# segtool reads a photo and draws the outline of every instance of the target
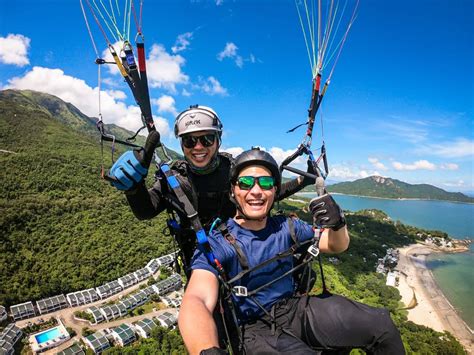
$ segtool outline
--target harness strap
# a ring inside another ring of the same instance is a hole
[[[290,248],[283,252],[279,253],[273,257],[247,270],[244,270],[239,273],[233,278],[229,281],[229,283],[233,283],[237,281],[249,273],[259,269],[277,260],[290,256],[294,255],[297,249],[297,245],[292,245]],[[312,242],[312,239],[311,239],[299,244],[299,247],[303,246]]]
[[[221,223],[217,228],[228,242],[233,246],[237,254],[238,259],[241,266],[244,271],[248,271],[249,269],[249,265],[248,260],[243,251],[241,247],[236,241],[235,237],[230,233],[225,223]],[[231,282],[233,281],[229,281],[229,283]]]

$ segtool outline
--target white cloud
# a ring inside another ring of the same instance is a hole
[[[201,80],[202,82],[200,86],[201,89],[206,93],[210,95],[216,95],[227,96],[228,92],[226,88],[224,88],[218,80],[212,76],[210,76],[205,81]]]
[[[216,7],[217,6],[219,6],[223,4],[224,2],[224,0],[215,0]]]
[[[158,112],[168,112],[172,114],[173,116],[177,116],[178,113],[175,106],[175,101],[173,97],[168,95],[162,95],[160,98],[151,100],[152,104],[156,105],[158,108]]]
[[[109,94],[112,97],[117,100],[125,100],[127,96],[126,96],[125,92],[124,92],[120,90],[105,90],[105,92]]]
[[[453,163],[445,163],[438,166],[443,170],[458,170],[459,168],[459,166],[457,164]]]
[[[474,140],[470,140],[465,138],[457,138],[457,139],[443,143],[439,144],[429,144],[419,148],[417,151],[424,154],[429,154],[446,158],[451,158],[474,157]]]
[[[160,45],[154,44],[151,49],[147,62],[147,72],[150,86],[154,88],[163,88],[176,93],[176,84],[186,84],[190,78],[182,72],[182,67],[185,63],[185,59],[179,55],[171,55],[167,53],[164,47]]]
[[[329,175],[330,179],[340,181],[354,180],[364,178],[375,175],[381,175],[376,171],[372,171],[370,172],[364,169],[360,169],[356,167],[352,167],[347,165],[339,165],[337,164],[330,167]]]
[[[27,55],[31,40],[27,37],[20,34],[8,34],[7,37],[0,37],[0,62],[6,64],[10,64],[22,67],[29,64],[29,60]]]
[[[188,90],[187,91],[184,87],[181,92],[181,95],[186,96],[184,97],[188,97],[192,95],[191,94]]]
[[[166,52],[166,49],[161,45],[157,44],[153,44],[146,62],[148,82],[150,87],[155,88],[162,88],[174,93],[176,90],[176,84],[184,84],[188,83],[189,77],[182,72],[182,67],[185,63],[185,59],[179,55],[172,55]],[[114,61],[109,49],[105,49],[102,53],[103,59],[109,62]],[[112,64],[107,66],[110,73],[116,75],[121,75],[117,65]],[[113,45],[118,54],[124,43],[118,42]]]
[[[374,167],[375,168],[384,171],[388,170],[388,168],[381,162],[376,158],[373,158],[369,157],[368,160]]]
[[[173,53],[177,53],[185,50],[190,45],[190,41],[193,37],[193,33],[191,32],[185,32],[187,33],[180,34],[177,38],[175,44],[171,49]]]
[[[417,126],[412,122],[393,122],[395,123],[387,122],[382,123],[380,128],[388,135],[393,135],[414,144],[426,141],[429,134],[428,129],[424,126]]]
[[[220,150],[228,153],[232,155],[234,158],[243,152],[245,150],[241,147],[230,147],[228,148],[221,148]]]
[[[420,160],[410,164],[404,164],[396,161],[392,162],[392,166],[397,170],[402,171],[426,170],[436,170],[436,165],[426,160]]]
[[[225,47],[224,50],[219,53],[218,52],[217,59],[220,61],[225,60],[223,59],[228,58],[232,59],[239,68],[242,68],[244,60],[243,60],[242,56],[241,56],[237,54],[238,48],[235,44],[231,42],[227,42]]]
[[[98,87],[93,88],[87,85],[85,81],[65,74],[62,70],[39,67],[34,67],[22,77],[16,77],[9,80],[8,88],[23,89],[29,89],[48,93],[57,96],[63,100],[71,103],[88,116],[95,117],[98,113]],[[101,91],[101,109],[103,118],[105,123],[112,123],[135,132],[142,125],[140,111],[138,107],[133,105],[127,106],[124,102],[117,101],[117,97],[121,97],[118,91]],[[169,134],[170,130],[167,119],[159,117],[155,117],[155,123],[157,128],[163,136]]]

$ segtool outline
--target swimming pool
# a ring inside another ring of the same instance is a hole
[[[50,341],[56,338],[59,338],[62,334],[62,333],[59,328],[60,327],[56,327],[48,330],[42,333],[35,335],[35,338],[39,345],[40,344],[45,343],[45,342]]]

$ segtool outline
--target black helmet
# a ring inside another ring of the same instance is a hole
[[[280,188],[281,184],[281,176],[278,164],[272,156],[268,153],[259,149],[258,147],[252,147],[252,149],[245,151],[236,157],[233,167],[231,169],[230,175],[231,183],[234,184],[237,180],[239,173],[245,168],[252,165],[259,165],[263,166],[269,170],[275,180],[275,185],[277,188],[277,192]]]

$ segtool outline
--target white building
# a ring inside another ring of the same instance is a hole
[[[62,294],[60,295],[54,296],[40,300],[36,302],[37,308],[39,312],[41,315],[68,307],[69,305],[67,301],[65,296]]]
[[[396,287],[397,283],[397,279],[398,275],[396,272],[388,272],[387,274],[386,285],[389,286]]]
[[[99,300],[99,296],[96,291],[95,289],[91,288],[92,289],[83,290],[67,294],[66,297],[71,307],[74,307],[94,302],[98,300]]]
[[[0,322],[1,322],[7,319],[7,315],[6,308],[2,306],[0,306]]]
[[[136,337],[134,332],[130,326],[126,324],[121,324],[121,325],[113,329],[112,330],[111,334],[114,339],[119,345],[124,346],[125,346],[131,343],[136,340]]]
[[[107,298],[122,291],[123,287],[119,284],[118,280],[114,280],[114,281],[109,282],[96,288],[96,291],[100,298],[103,299]]]
[[[147,318],[143,318],[145,319],[140,320],[133,324],[133,328],[134,327],[136,332],[139,336],[143,338],[147,338],[150,337],[152,329],[158,325],[152,320]]]
[[[134,273],[131,273],[121,277],[117,280],[120,285],[123,289],[130,287],[138,282],[137,278],[135,277]]]
[[[20,304],[15,305],[10,307],[10,310],[12,317],[15,321],[35,316],[35,310],[32,302],[30,301],[31,302],[27,302]]]
[[[105,335],[100,331],[97,332],[86,337],[81,338],[87,346],[91,348],[94,352],[96,354],[100,353],[107,349],[111,347],[111,346]]]
[[[14,347],[15,345],[23,335],[22,331],[13,323],[10,323],[0,334],[0,354],[10,355],[14,354]]]
[[[171,313],[169,312],[164,312],[164,313],[155,318],[155,320],[157,320],[162,327],[169,328],[174,326],[177,322],[177,317]]]

